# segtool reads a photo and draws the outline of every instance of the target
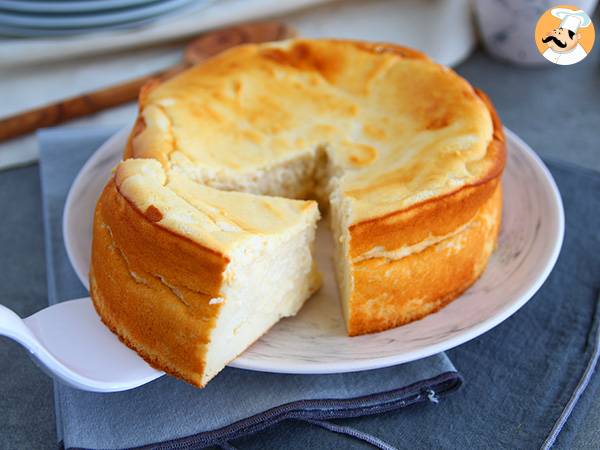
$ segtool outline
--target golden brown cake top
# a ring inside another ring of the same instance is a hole
[[[351,208],[350,224],[382,216],[478,182],[498,166],[498,155],[488,151],[493,133],[492,117],[485,104],[467,82],[452,71],[431,61],[419,53],[391,45],[328,40],[300,40],[236,47],[145,92],[140,101],[140,115],[144,126],[131,137],[131,156],[157,158],[165,167],[190,166],[219,173],[242,174],[271,167],[324,148],[332,164],[342,175],[339,185]]]

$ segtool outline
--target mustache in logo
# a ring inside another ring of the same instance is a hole
[[[565,48],[567,45],[566,43],[562,42],[557,38],[554,36],[548,36],[544,38],[542,38],[542,42],[545,43],[552,41],[559,47],[561,48]]]

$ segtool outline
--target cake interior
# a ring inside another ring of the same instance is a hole
[[[352,274],[349,253],[351,206],[342,194],[341,180],[346,169],[336,163],[325,144],[309,150],[299,151],[286,161],[274,164],[259,171],[254,171],[243,174],[237,172],[215,171],[195,165],[184,164],[176,158],[171,163],[171,170],[190,178],[199,183],[219,189],[298,199],[314,199],[318,201],[321,211],[325,213],[328,224],[333,233],[335,251],[334,259],[343,315],[348,319],[349,300],[352,289]]]
[[[350,317],[350,302],[354,283],[352,266],[353,262],[350,256],[350,226],[352,222],[352,203],[343,193],[342,180],[349,169],[336,161],[335,152],[329,145],[324,144],[312,149],[300,150],[285,161],[276,163],[268,167],[244,173],[222,170],[217,172],[201,166],[186,163],[176,156],[171,160],[171,171],[200,184],[210,186],[218,189],[272,196],[300,199],[314,199],[318,201],[321,210],[324,214],[334,240],[334,265],[343,316],[347,324]],[[449,235],[426,241],[412,248],[402,248],[399,255],[394,255],[393,260],[418,252],[451,236]],[[254,295],[252,289],[248,289],[247,294],[243,294],[247,307],[256,301],[247,297]],[[296,278],[292,269],[289,273],[290,285],[295,285]],[[382,256],[376,253],[364,255],[365,259]],[[279,259],[273,258],[273,267],[278,267]],[[267,314],[264,320],[270,323],[271,317]],[[265,271],[269,270],[265,264]]]
[[[305,218],[304,222],[287,233],[276,238],[265,239],[258,237],[242,247],[236,249],[224,274],[224,283],[222,287],[222,298],[214,298],[209,302],[222,304],[206,355],[206,366],[202,382],[204,384],[260,337],[267,330],[282,318],[295,315],[310,296],[320,285],[320,278],[312,257],[315,233],[314,216]]]

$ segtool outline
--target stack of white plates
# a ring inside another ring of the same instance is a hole
[[[18,37],[34,37],[61,36],[100,31],[107,29],[138,27],[149,23],[169,13],[173,13],[177,9],[188,3],[192,3],[192,0],[0,0],[0,35]],[[211,0],[194,0],[194,10],[201,4],[206,4]]]

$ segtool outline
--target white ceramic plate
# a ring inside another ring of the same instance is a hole
[[[564,229],[564,216],[560,195],[548,170],[532,150],[514,134],[507,129],[508,159],[504,177],[504,212],[499,244],[483,276],[464,294],[442,310],[423,319],[398,328],[379,333],[351,338],[346,336],[329,256],[332,252],[326,230],[320,230],[318,238],[318,260],[326,282],[320,292],[309,300],[298,315],[281,321],[230,365],[234,367],[264,371],[290,373],[331,373],[364,370],[388,366],[423,358],[459,345],[482,334],[509,317],[530,299],[546,279],[555,263],[561,247]],[[89,267],[92,217],[95,203],[112,169],[120,160],[129,128],[114,135],[85,164],[72,186],[65,206],[63,228],[68,255],[82,283],[87,286],[87,275]]]

